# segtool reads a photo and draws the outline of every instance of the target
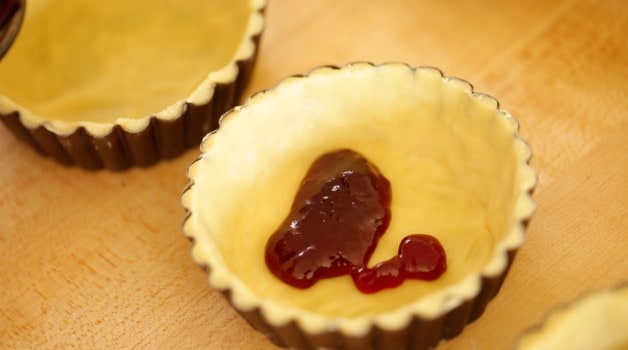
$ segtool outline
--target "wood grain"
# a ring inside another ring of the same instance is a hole
[[[267,27],[253,79],[245,95],[271,87],[287,76],[305,73],[322,64],[340,65],[352,61],[403,61],[411,64],[439,66],[447,75],[461,77],[473,83],[477,90],[497,97],[505,108],[520,120],[523,135],[534,148],[533,164],[541,180],[535,195],[539,208],[529,228],[528,237],[501,292],[480,319],[468,327],[461,336],[439,347],[443,349],[510,349],[518,334],[541,319],[547,310],[591,290],[613,286],[628,279],[628,61],[628,6],[622,0],[518,1],[479,2],[470,0],[431,1],[321,0],[273,0],[267,8]],[[148,168],[121,172],[90,172],[61,166],[24,148],[4,127],[0,130],[0,348],[152,348],[272,349],[276,348],[242,321],[221,297],[208,287],[204,273],[189,258],[189,244],[179,229],[184,215],[178,198],[186,183],[185,170],[199,152],[192,149],[179,158]]]

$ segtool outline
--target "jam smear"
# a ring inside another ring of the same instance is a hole
[[[285,283],[298,288],[309,288],[322,278],[329,278],[344,275],[351,275],[355,285],[362,293],[373,293],[383,289],[396,287],[406,279],[435,280],[446,270],[446,258],[444,250],[436,238],[422,234],[415,234],[405,237],[400,244],[397,256],[377,264],[372,269],[366,266],[380,238],[388,227],[390,220],[391,187],[389,182],[374,165],[361,155],[351,150],[345,149],[324,154],[313,163],[300,185],[289,214],[267,241],[265,253],[266,264],[270,271]]]

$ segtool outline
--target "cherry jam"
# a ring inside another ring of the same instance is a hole
[[[397,256],[368,268],[367,264],[380,238],[388,227],[390,220],[391,187],[389,182],[374,165],[361,155],[351,150],[340,150],[322,155],[313,163],[300,185],[289,213],[266,243],[265,260],[270,271],[285,283],[298,288],[309,288],[320,279],[350,274],[357,288],[364,293],[373,293],[383,289],[396,287],[406,279],[434,280],[446,271],[446,258],[444,250],[435,237],[416,234],[405,237],[400,244]]]

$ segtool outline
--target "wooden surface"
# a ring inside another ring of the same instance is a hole
[[[526,240],[500,293],[480,319],[466,328],[461,336],[439,347],[443,349],[508,349],[522,330],[539,321],[549,307],[571,300],[586,291],[613,286],[628,277],[628,3],[621,0],[526,1],[400,0],[273,0],[267,8],[267,26],[253,80],[245,94],[271,87],[288,75],[304,73],[322,64],[342,64],[352,61],[404,61],[414,65],[435,65],[449,75],[472,81],[477,90],[495,96],[521,123],[523,137],[532,145],[535,155],[532,163],[540,176],[535,198],[539,206]],[[224,299],[208,287],[204,273],[191,261],[188,242],[179,228],[184,214],[178,199],[186,183],[185,170],[199,152],[194,148],[175,160],[146,169],[137,169],[121,173],[85,171],[61,166],[39,156],[17,141],[4,127],[0,132],[0,348],[159,348],[274,349],[273,345],[254,331],[232,311]]]

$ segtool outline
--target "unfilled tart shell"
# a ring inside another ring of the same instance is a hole
[[[26,14],[21,30],[10,51],[0,62],[0,120],[21,140],[27,143],[38,152],[65,164],[76,164],[85,168],[124,169],[133,166],[147,166],[159,160],[175,157],[190,147],[198,144],[204,135],[216,128],[218,118],[236,103],[250,76],[256,56],[258,42],[264,26],[263,15],[265,0],[220,0],[175,2],[163,0],[130,1],[118,0],[110,1],[34,0],[27,3]]]
[[[529,329],[518,339],[516,350],[559,350],[563,349],[580,350],[596,349],[601,350],[621,350],[628,349],[628,282],[624,283],[618,287],[591,292],[570,303],[559,306],[548,312],[543,322]]]
[[[273,89],[259,93],[224,115],[218,131],[207,136],[201,144],[201,156],[189,168],[190,185],[183,194],[182,202],[188,213],[182,230],[193,241],[192,258],[209,272],[209,284],[224,294],[239,313],[252,325],[279,345],[296,348],[396,349],[401,348],[426,349],[460,333],[465,325],[481,315],[490,299],[498,292],[518,247],[523,243],[526,223],[536,207],[530,196],[536,182],[535,172],[529,166],[530,148],[518,135],[518,124],[510,114],[500,109],[496,100],[486,95],[474,93],[471,85],[463,80],[444,77],[438,69],[426,67],[413,68],[401,63],[382,64],[355,63],[340,67],[321,67],[304,76],[288,78]],[[263,259],[265,243],[288,212],[299,184],[311,163],[323,153],[345,147],[359,152],[376,165],[392,185],[391,223],[371,257],[371,262],[384,260],[395,254],[399,240],[410,232],[428,233],[437,237],[447,252],[448,271],[436,281],[407,281],[399,287],[368,295],[358,292],[348,276],[320,281],[310,289],[299,290],[282,283],[267,270]]]

